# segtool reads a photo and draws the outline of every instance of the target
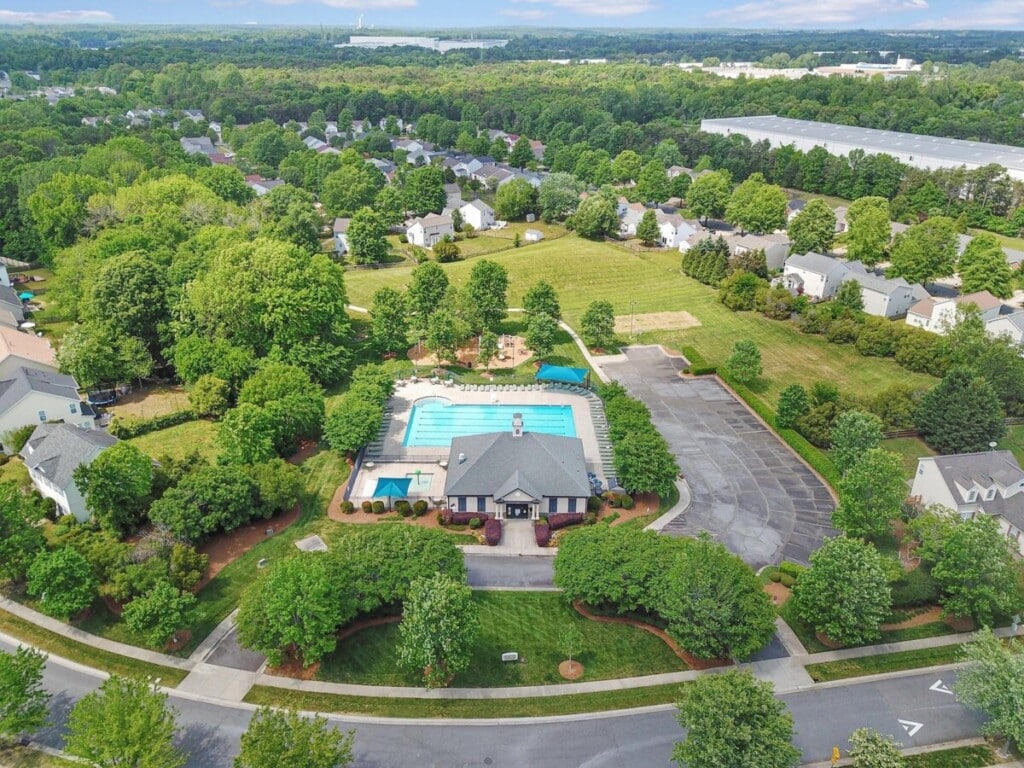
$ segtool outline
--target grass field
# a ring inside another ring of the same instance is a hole
[[[883,440],[881,447],[900,455],[906,478],[910,479],[914,477],[918,464],[918,457],[933,456],[937,453],[932,449],[921,439],[917,437],[907,437],[905,438],[892,438]]]
[[[115,404],[106,408],[110,413],[121,418],[149,418],[189,408],[188,396],[183,386],[162,384],[135,389],[127,395],[120,397]]]
[[[574,624],[584,635],[583,651],[579,658],[585,669],[584,681],[616,678],[686,670],[687,666],[659,639],[644,631],[623,625],[603,624],[585,619],[569,606],[562,595],[555,592],[474,592],[473,599],[479,610],[481,630],[473,650],[471,667],[456,677],[454,685],[461,687],[486,687],[549,684],[564,682],[556,669],[564,657],[557,649],[557,638],[563,627]],[[385,685],[417,685],[418,677],[402,672],[397,663],[398,624],[367,628],[346,640],[322,663],[319,679],[340,682]],[[518,651],[521,661],[517,664],[502,663],[500,656],[505,651]]]
[[[1024,425],[1014,425],[1007,428],[1007,433],[999,443],[998,448],[1011,451],[1017,459],[1019,463],[1024,464]]]
[[[905,756],[905,768],[983,768],[1001,763],[1005,761],[997,756],[993,749],[988,744],[980,744],[953,748],[914,755]]]
[[[552,716],[632,708],[678,702],[683,685],[677,684],[664,685],[586,694],[508,699],[393,699],[310,693],[258,685],[253,687],[244,699],[248,703],[297,709],[306,711],[356,714],[406,718],[496,718]]]
[[[7,768],[80,768],[82,763],[52,756],[41,751],[19,746],[10,745],[0,747],[0,766]]]
[[[155,431],[127,441],[155,459],[166,454],[178,460],[195,450],[206,459],[213,462],[220,451],[216,443],[217,425],[213,422],[205,420],[197,420]]]
[[[805,669],[815,682],[824,682],[855,677],[878,674],[898,670],[906,670],[953,663],[959,659],[960,645],[955,644],[942,647],[907,651],[829,662],[807,665]]]
[[[506,267],[510,276],[509,306],[520,306],[524,292],[540,278],[548,280],[558,291],[564,317],[571,326],[578,327],[580,317],[592,300],[608,300],[617,314],[688,311],[701,322],[700,328],[642,332],[639,343],[664,343],[673,348],[692,345],[712,364],[725,362],[736,339],[754,339],[762,353],[765,382],[759,393],[772,404],[783,387],[795,381],[807,385],[822,379],[838,382],[844,392],[861,395],[877,393],[897,381],[926,386],[935,380],[903,370],[891,360],[861,357],[851,346],[830,344],[821,337],[803,335],[791,323],[768,320],[755,313],[734,313],[717,302],[715,290],[683,276],[679,270],[679,254],[671,251],[635,253],[614,244],[591,242],[573,235],[495,254],[492,258]],[[365,306],[376,289],[383,285],[404,289],[410,280],[411,266],[384,270],[349,272],[345,277],[351,302]],[[444,265],[454,285],[464,285],[475,262],[471,260]]]
[[[0,469],[0,482],[13,482],[19,487],[26,487],[30,486],[31,482],[27,468],[22,460],[18,457],[12,457]]]

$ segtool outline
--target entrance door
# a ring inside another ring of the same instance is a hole
[[[522,504],[507,504],[506,517],[509,519],[526,519],[529,515],[529,510],[528,505]]]

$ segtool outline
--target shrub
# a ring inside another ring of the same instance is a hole
[[[781,574],[779,581],[784,587],[791,588],[796,584],[797,580],[792,576],[788,574]]]
[[[483,527],[485,539],[486,543],[490,546],[495,546],[500,542],[502,530],[502,524],[500,520],[492,518],[487,520]]]
[[[395,511],[404,517],[408,517],[412,515],[412,507],[407,500],[402,499],[396,502],[394,506]]]
[[[10,458],[10,456],[6,454],[0,454],[0,466],[4,466],[5,465],[9,462]]]
[[[480,527],[487,518],[485,514],[481,513],[459,512],[452,512],[447,524],[462,525],[471,525],[474,519],[479,521],[477,527]]]
[[[536,542],[539,547],[547,547],[551,538],[551,527],[546,523],[542,522],[538,522],[534,528]]]
[[[799,579],[800,575],[806,570],[806,567],[798,564],[787,561],[783,561],[778,567],[780,574],[791,576],[794,580]]]
[[[439,510],[436,514],[436,520],[439,525],[445,525],[449,522],[446,518],[444,511]]]
[[[858,322],[850,318],[842,318],[832,322],[825,334],[828,341],[832,343],[843,344],[851,344],[856,342],[860,334],[861,327]]]
[[[595,513],[599,512],[602,506],[602,501],[601,497],[597,496],[592,496],[588,498],[587,507],[588,512],[592,512]]]
[[[196,415],[193,410],[189,409],[174,412],[146,419],[121,419],[115,416],[109,424],[108,431],[111,435],[119,439],[124,440],[133,438],[163,429],[196,420]]]
[[[549,528],[553,531],[573,525],[581,524],[584,520],[584,513],[558,513],[549,516],[548,521]]]
[[[892,584],[892,597],[893,607],[899,608],[934,604],[938,599],[940,590],[938,585],[926,568],[920,567],[906,573],[898,580]]]
[[[592,525],[597,523],[598,517],[598,511],[589,511],[585,514],[584,525]]]
[[[404,234],[399,234],[398,239],[400,244],[406,244],[408,243],[408,239],[407,235],[403,233]]]
[[[429,506],[427,500],[420,499],[415,502],[412,506],[413,513],[417,517],[423,516],[428,510]]]
[[[769,580],[776,583],[780,582],[783,574],[776,569],[769,572],[768,576]]]
[[[831,319],[828,313],[817,306],[809,306],[803,314],[801,314],[798,323],[798,327],[800,331],[806,334],[822,334],[827,332]]]
[[[371,513],[373,510],[373,506],[371,501],[367,500],[361,503],[361,508],[363,512],[367,513]]]
[[[483,520],[479,517],[474,517],[469,520],[468,526],[469,524],[470,529],[475,530],[479,529],[484,526]]]
[[[4,436],[4,441],[11,450],[12,454],[19,453],[36,428],[36,424],[29,424],[27,425],[13,429]]]
[[[341,504],[341,512],[344,514],[350,514],[354,513],[355,509],[355,505],[349,500],[344,500]]]
[[[378,500],[372,501],[372,512],[375,514],[381,514],[385,511],[385,507],[384,502]]]
[[[626,494],[620,496],[618,505],[623,509],[628,510],[633,508],[634,504],[633,498]]]

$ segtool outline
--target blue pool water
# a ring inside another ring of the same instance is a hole
[[[576,437],[571,405],[454,404],[444,398],[432,398],[419,401],[413,406],[403,443],[407,447],[449,447],[453,437],[498,432],[511,431],[514,413],[522,413],[525,431],[571,437]]]

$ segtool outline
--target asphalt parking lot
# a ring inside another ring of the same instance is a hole
[[[649,407],[656,426],[669,444],[692,491],[692,507],[665,527],[664,533],[690,536],[705,530],[755,568],[788,560],[805,563],[826,536],[835,534],[829,523],[834,501],[826,486],[797,456],[715,377],[685,378],[678,376],[684,360],[665,356],[659,347],[633,347],[625,349],[626,362],[603,365],[604,370]]]

